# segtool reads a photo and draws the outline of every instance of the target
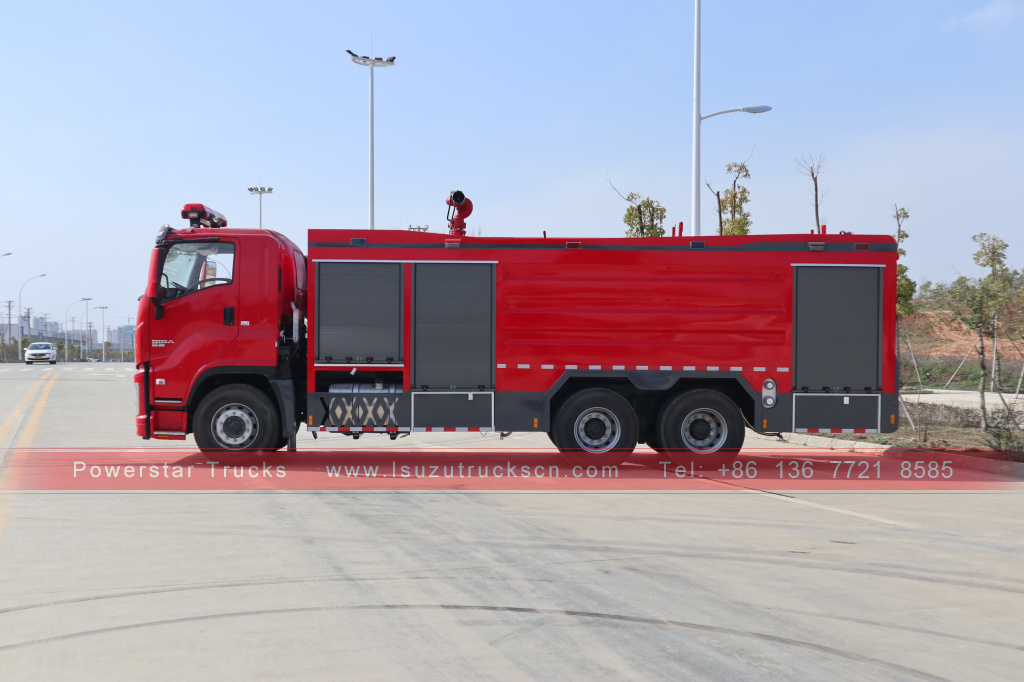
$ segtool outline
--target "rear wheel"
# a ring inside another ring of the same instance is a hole
[[[657,427],[657,440],[673,456],[689,458],[692,454],[734,456],[742,446],[744,438],[744,425],[741,412],[732,400],[718,391],[707,389],[697,389],[684,392],[673,399],[663,409],[659,417]]]
[[[280,427],[276,409],[267,396],[257,389],[247,385],[234,385],[218,388],[204,398],[195,414],[193,428],[197,445],[204,451],[247,451],[274,450],[279,439]]]
[[[622,396],[610,390],[601,388],[584,389],[569,397],[556,413],[550,438],[572,463],[584,465],[611,465],[621,463],[635,448],[638,441],[638,422],[634,410]]]

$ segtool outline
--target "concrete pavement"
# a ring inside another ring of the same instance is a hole
[[[537,679],[1017,679],[1024,645],[1024,582],[1018,569],[1024,556],[1024,500],[1019,487],[994,492],[926,493],[765,493],[751,482],[737,493],[575,494],[504,493],[500,494],[7,494],[0,505],[0,670],[4,679]],[[43,448],[152,448],[133,436],[134,395],[129,368],[56,365],[0,373],[0,449],[4,478]],[[361,448],[451,450],[551,447],[545,437],[532,434],[413,437],[392,442],[302,435],[300,449],[312,452]],[[782,448],[807,457],[831,454],[818,450],[757,441],[751,449]],[[173,447],[186,457],[195,447],[188,441]]]

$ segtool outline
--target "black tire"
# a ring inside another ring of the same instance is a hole
[[[732,400],[718,391],[707,389],[696,389],[681,393],[669,402],[662,410],[657,423],[657,440],[671,456],[689,460],[693,454],[699,455],[735,456],[742,446],[745,434],[742,413]]]
[[[203,399],[196,411],[193,421],[193,429],[196,443],[203,452],[221,451],[248,452],[274,450],[280,436],[279,418],[275,406],[264,393],[253,387],[244,385],[231,385],[218,388]]]
[[[25,364],[31,366],[33,363],[30,361],[26,361]]]
[[[622,396],[610,390],[601,388],[590,388],[575,393],[564,402],[556,414],[550,438],[569,461],[575,464],[604,466],[618,464],[625,460],[637,445],[639,428],[634,410]]]
[[[55,360],[53,360],[48,363],[52,365],[58,364],[57,363],[57,361]]]

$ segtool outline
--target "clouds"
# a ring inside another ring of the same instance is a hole
[[[1006,26],[1016,21],[1022,14],[1019,4],[1011,0],[993,0],[980,8],[967,14],[950,18],[946,22],[946,28],[951,29],[965,28],[971,30],[991,30]]]

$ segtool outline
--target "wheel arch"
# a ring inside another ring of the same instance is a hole
[[[194,416],[202,401],[211,393],[222,386],[235,385],[247,385],[260,391],[277,407],[279,419],[282,425],[282,435],[290,436],[294,429],[285,433],[286,423],[291,427],[295,413],[294,406],[294,391],[291,380],[276,379],[262,368],[226,367],[208,370],[201,375],[193,385],[186,402],[187,420],[187,432],[192,434]]]

